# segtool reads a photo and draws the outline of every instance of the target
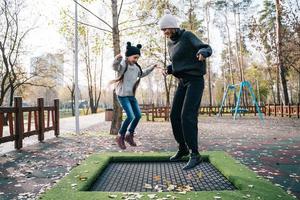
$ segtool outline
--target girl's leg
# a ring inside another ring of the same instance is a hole
[[[119,102],[124,110],[127,116],[127,117],[122,123],[121,127],[119,131],[119,134],[123,137],[125,137],[126,132],[129,125],[133,120],[134,118],[134,113],[132,109],[131,103],[130,102],[129,97],[118,97]]]
[[[134,116],[134,117],[130,125],[129,130],[128,128],[129,133],[133,134],[135,132],[135,128],[136,128],[141,118],[141,112],[137,101],[135,97],[130,97],[130,102],[131,106]]]

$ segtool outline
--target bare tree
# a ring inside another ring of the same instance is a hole
[[[0,70],[0,105],[3,104],[8,94],[8,105],[12,106],[13,102],[13,98],[16,90],[22,86],[26,85],[30,85],[48,87],[48,85],[42,84],[35,81],[34,80],[35,77],[46,77],[48,76],[44,73],[39,74],[35,73],[28,74],[25,69],[24,70],[19,61],[20,56],[22,52],[23,43],[24,39],[34,27],[33,26],[24,30],[20,27],[20,16],[21,12],[25,9],[24,1],[2,0],[0,4],[0,29],[3,30],[0,34],[0,50],[1,54],[0,58],[0,62],[3,67]]]

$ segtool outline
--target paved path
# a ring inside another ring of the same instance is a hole
[[[300,198],[300,123],[299,119],[279,118],[268,118],[263,126],[255,117],[244,117],[235,121],[230,117],[217,118],[213,117],[201,117],[199,121],[199,147],[201,151],[212,150],[224,150],[240,161],[254,171],[268,179],[278,186],[283,188],[288,192]],[[42,192],[51,187],[75,166],[76,166],[89,155],[96,152],[116,151],[120,151],[113,141],[114,137],[108,134],[110,126],[110,122],[101,122],[87,125],[92,120],[87,118],[86,126],[81,133],[81,135],[76,135],[66,127],[60,127],[64,130],[59,138],[52,138],[43,143],[39,143],[26,147],[19,152],[15,151],[0,156],[0,199],[34,199]],[[165,122],[141,122],[137,128],[138,136],[137,134],[138,147],[129,147],[124,151],[176,151],[176,146],[172,134],[170,124]]]

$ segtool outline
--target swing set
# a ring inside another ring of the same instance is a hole
[[[244,81],[239,84],[229,84],[227,87],[225,92],[224,93],[221,105],[219,111],[218,116],[221,116],[222,110],[224,106],[225,101],[229,91],[233,91],[236,98],[236,92],[238,87],[239,87],[239,91],[236,99],[235,106],[231,110],[232,113],[234,113],[234,120],[235,120],[238,113],[241,117],[241,113],[247,113],[248,111],[248,109],[240,107],[241,96],[243,95],[243,88],[248,88],[248,90],[251,96],[253,105],[255,106],[258,112],[259,119],[263,122],[263,116],[255,97],[252,86],[249,81]]]

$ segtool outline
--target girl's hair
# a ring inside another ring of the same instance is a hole
[[[117,78],[111,81],[110,80],[110,84],[114,84],[116,83],[118,85],[122,83],[124,79],[124,76],[128,68],[128,62],[126,58],[125,63],[125,69],[123,73]],[[140,82],[141,77],[143,72],[140,65],[137,63],[135,63],[138,67],[140,71],[140,73],[138,77],[138,79],[134,85],[133,90],[133,94],[135,95],[136,90]]]

